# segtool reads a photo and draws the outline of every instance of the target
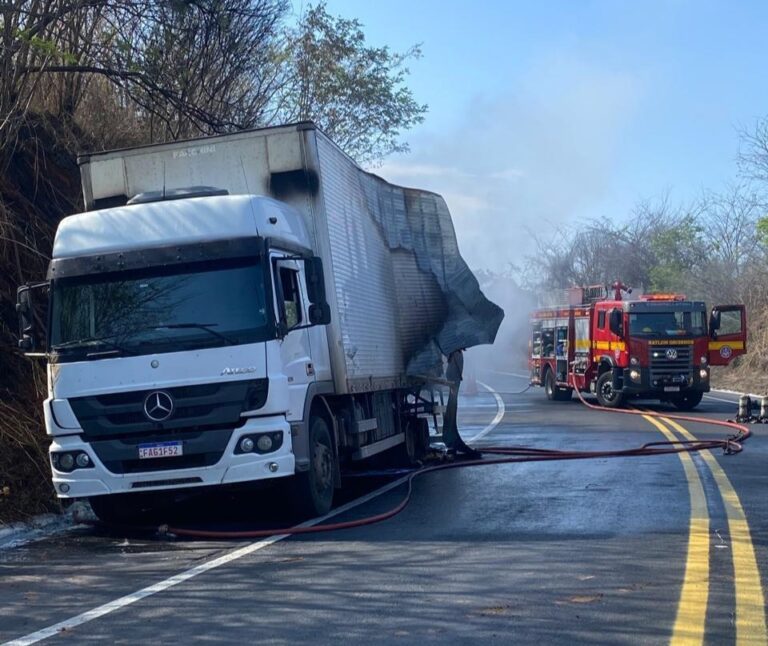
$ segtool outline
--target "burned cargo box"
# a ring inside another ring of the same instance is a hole
[[[83,156],[80,161],[87,209],[123,204],[140,193],[204,186],[239,194],[267,194],[300,210],[318,255],[323,259],[327,294],[332,316],[326,332],[336,393],[367,391],[400,387],[414,377],[442,373],[442,357],[455,350],[493,342],[503,316],[502,310],[484,297],[475,278],[460,255],[450,214],[443,198],[431,192],[397,186],[361,169],[312,123],[303,123],[199,139]]]

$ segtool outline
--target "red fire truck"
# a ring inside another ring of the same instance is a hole
[[[713,308],[707,320],[705,303],[698,301],[690,301],[680,294],[648,294],[633,298],[629,289],[619,281],[612,285],[613,295],[603,286],[569,288],[561,306],[536,310],[532,313],[529,363],[532,383],[544,387],[548,400],[570,400],[574,388],[594,394],[602,406],[619,408],[627,398],[649,398],[669,402],[683,410],[690,410],[699,404],[704,393],[710,390],[710,366],[725,365],[746,351],[746,314],[744,305],[720,305]]]

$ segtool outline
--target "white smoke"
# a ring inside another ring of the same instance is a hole
[[[453,127],[430,131],[428,119],[424,128],[409,139],[413,153],[391,159],[375,171],[394,183],[428,189],[443,195],[452,214],[462,254],[473,270],[491,270],[502,276],[480,280],[487,296],[504,308],[506,317],[492,349],[479,349],[468,352],[468,368],[476,364],[523,371],[527,344],[528,315],[536,300],[519,289],[512,278],[516,272],[509,267],[523,268],[535,250],[533,234],[544,240],[558,236],[558,227],[586,218],[603,216],[601,204],[612,183],[612,170],[618,159],[624,129],[632,115],[639,96],[639,84],[630,77],[602,72],[563,56],[550,58],[533,67],[517,88],[501,89],[497,96],[469,98],[465,111]]]
[[[608,190],[625,126],[634,109],[638,95],[638,84],[627,76],[608,74],[557,57],[536,65],[518,87],[491,97],[475,97],[469,100],[464,113],[453,127],[430,132],[428,121],[420,132],[409,138],[413,153],[388,160],[377,172],[394,183],[433,190],[444,196],[452,213],[462,252],[470,267],[503,270],[511,263],[520,264],[524,255],[534,251],[528,229],[545,238],[557,225],[580,218],[601,216],[599,204]]]

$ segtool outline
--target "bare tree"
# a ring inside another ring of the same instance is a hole
[[[765,305],[768,301],[756,302],[754,288],[745,278],[754,264],[764,265],[763,249],[758,238],[756,229],[762,210],[759,199],[747,184],[734,184],[721,193],[707,192],[702,198],[702,211],[701,215],[703,235],[707,243],[707,256],[700,268],[701,292],[708,297],[721,299],[727,297],[739,302],[746,302],[754,307]]]
[[[757,120],[751,128],[742,128],[739,133],[740,137],[740,148],[738,158],[738,167],[741,174],[746,180],[753,180],[761,182],[768,182],[768,117],[764,117]]]
[[[160,138],[176,138],[193,134],[229,131],[262,123],[280,81],[281,69],[278,54],[281,34],[280,23],[287,11],[288,0],[173,0],[158,3],[145,0],[18,0],[0,6],[0,143],[6,150],[14,145],[16,132],[36,101],[51,109],[51,88],[58,88],[58,114],[71,117],[82,101],[85,88],[96,77],[106,78],[116,89],[116,109],[132,109],[158,129]]]

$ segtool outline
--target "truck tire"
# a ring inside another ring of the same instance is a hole
[[[309,470],[294,475],[291,491],[291,497],[292,507],[295,513],[303,518],[321,516],[327,514],[330,510],[333,502],[334,488],[335,454],[328,425],[324,418],[317,416],[310,419],[309,434],[309,451],[310,461]]]
[[[613,376],[610,371],[606,371],[598,378],[596,386],[596,396],[600,405],[607,408],[618,408],[622,406],[624,399],[623,392],[617,391],[613,388]]]
[[[672,403],[677,409],[685,411],[693,410],[701,401],[703,397],[703,392],[699,391],[692,392],[681,395],[671,400]]]
[[[99,520],[106,524],[127,526],[134,525],[145,525],[157,521],[161,510],[158,499],[146,494],[137,493],[133,494],[116,494],[97,496],[89,498],[91,509]]]
[[[569,388],[562,389],[557,387],[552,370],[548,369],[545,376],[545,392],[548,400],[553,401],[567,401],[571,399],[573,389]]]
[[[426,419],[414,417],[407,422],[405,433],[406,433],[406,440],[404,444],[404,449],[406,454],[407,466],[411,466],[419,463],[425,456],[429,450],[430,443],[429,436],[429,425]]]

